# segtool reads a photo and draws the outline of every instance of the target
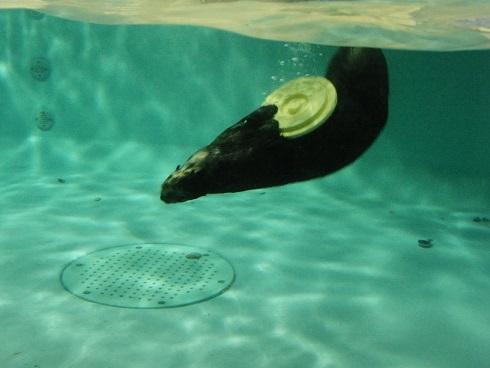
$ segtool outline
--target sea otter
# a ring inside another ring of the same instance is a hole
[[[336,105],[326,122],[310,132],[294,138],[286,137],[280,126],[277,116],[279,107],[273,104],[265,104],[220,134],[212,143],[193,154],[182,167],[178,167],[164,182],[161,187],[161,200],[167,203],[183,202],[213,193],[235,192],[281,185],[321,177],[334,172],[350,164],[369,148],[385,126],[388,115],[388,94],[389,90],[387,65],[382,51],[378,49],[342,47],[336,52],[327,69],[326,77],[336,89]]]

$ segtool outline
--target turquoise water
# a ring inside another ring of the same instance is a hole
[[[489,51],[441,52],[384,50],[390,70],[390,117],[385,130],[371,149],[350,167],[322,179],[275,188],[233,194],[213,195],[177,205],[166,205],[159,200],[159,184],[180,164],[227,127],[258,107],[268,93],[297,76],[322,74],[336,48],[295,42],[260,40],[216,30],[189,26],[112,26],[81,23],[44,16],[38,19],[22,10],[0,12],[0,25],[6,31],[0,40],[0,322],[0,367],[272,367],[487,367],[490,341],[490,224],[474,218],[490,218],[490,162]],[[178,243],[212,249],[227,258],[235,267],[236,279],[230,290],[211,300],[182,308],[149,310],[116,308],[88,302],[67,293],[59,279],[66,264],[89,253],[112,246],[155,242]],[[29,68],[35,58],[48,59],[52,71],[45,81],[34,80]],[[39,111],[47,111],[55,124],[47,131],[38,129]],[[433,247],[425,250],[418,245],[418,239],[433,239]]]

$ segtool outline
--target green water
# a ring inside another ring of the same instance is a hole
[[[484,367],[490,359],[489,352],[490,225],[482,218],[490,218],[489,161],[489,51],[435,52],[384,50],[390,71],[390,116],[385,130],[371,149],[354,164],[333,175],[321,179],[272,189],[208,196],[178,205],[166,205],[159,200],[159,185],[173,169],[227,127],[258,107],[268,93],[296,76],[322,74],[335,48],[311,44],[260,40],[221,31],[189,26],[113,26],[74,22],[45,16],[37,20],[18,10],[0,12],[0,26],[7,31],[0,39],[0,278],[0,366],[5,367],[339,367]],[[110,246],[158,242],[185,244],[215,250],[233,264],[237,277],[231,289],[214,299],[184,308],[146,310],[115,308],[85,301],[66,292],[60,281],[60,273],[72,260]],[[51,73],[45,81],[34,80],[29,66],[36,57],[50,62]],[[55,124],[45,132],[37,127],[40,111],[49,111]],[[422,239],[433,239],[433,248],[423,249],[417,242]]]

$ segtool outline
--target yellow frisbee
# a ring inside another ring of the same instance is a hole
[[[333,112],[337,103],[337,95],[335,87],[329,80],[323,77],[316,76],[312,77],[303,77],[288,82],[270,94],[264,101],[262,105],[274,105],[279,109],[273,118],[279,122],[280,134],[287,138],[296,138],[307,134],[322,125],[329,117]]]

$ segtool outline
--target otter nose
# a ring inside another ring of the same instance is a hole
[[[160,199],[168,204],[173,203],[177,203],[186,201],[195,198],[189,192],[180,187],[180,183],[175,181],[175,179],[171,176],[162,184],[161,189]]]
[[[162,184],[161,189],[160,199],[166,203],[177,203],[181,201],[178,191],[174,190],[171,186],[167,184],[167,181]]]
[[[182,201],[182,200],[176,192],[171,190],[167,190],[163,188],[162,189],[160,199],[164,202],[168,204],[173,203],[177,203]]]

